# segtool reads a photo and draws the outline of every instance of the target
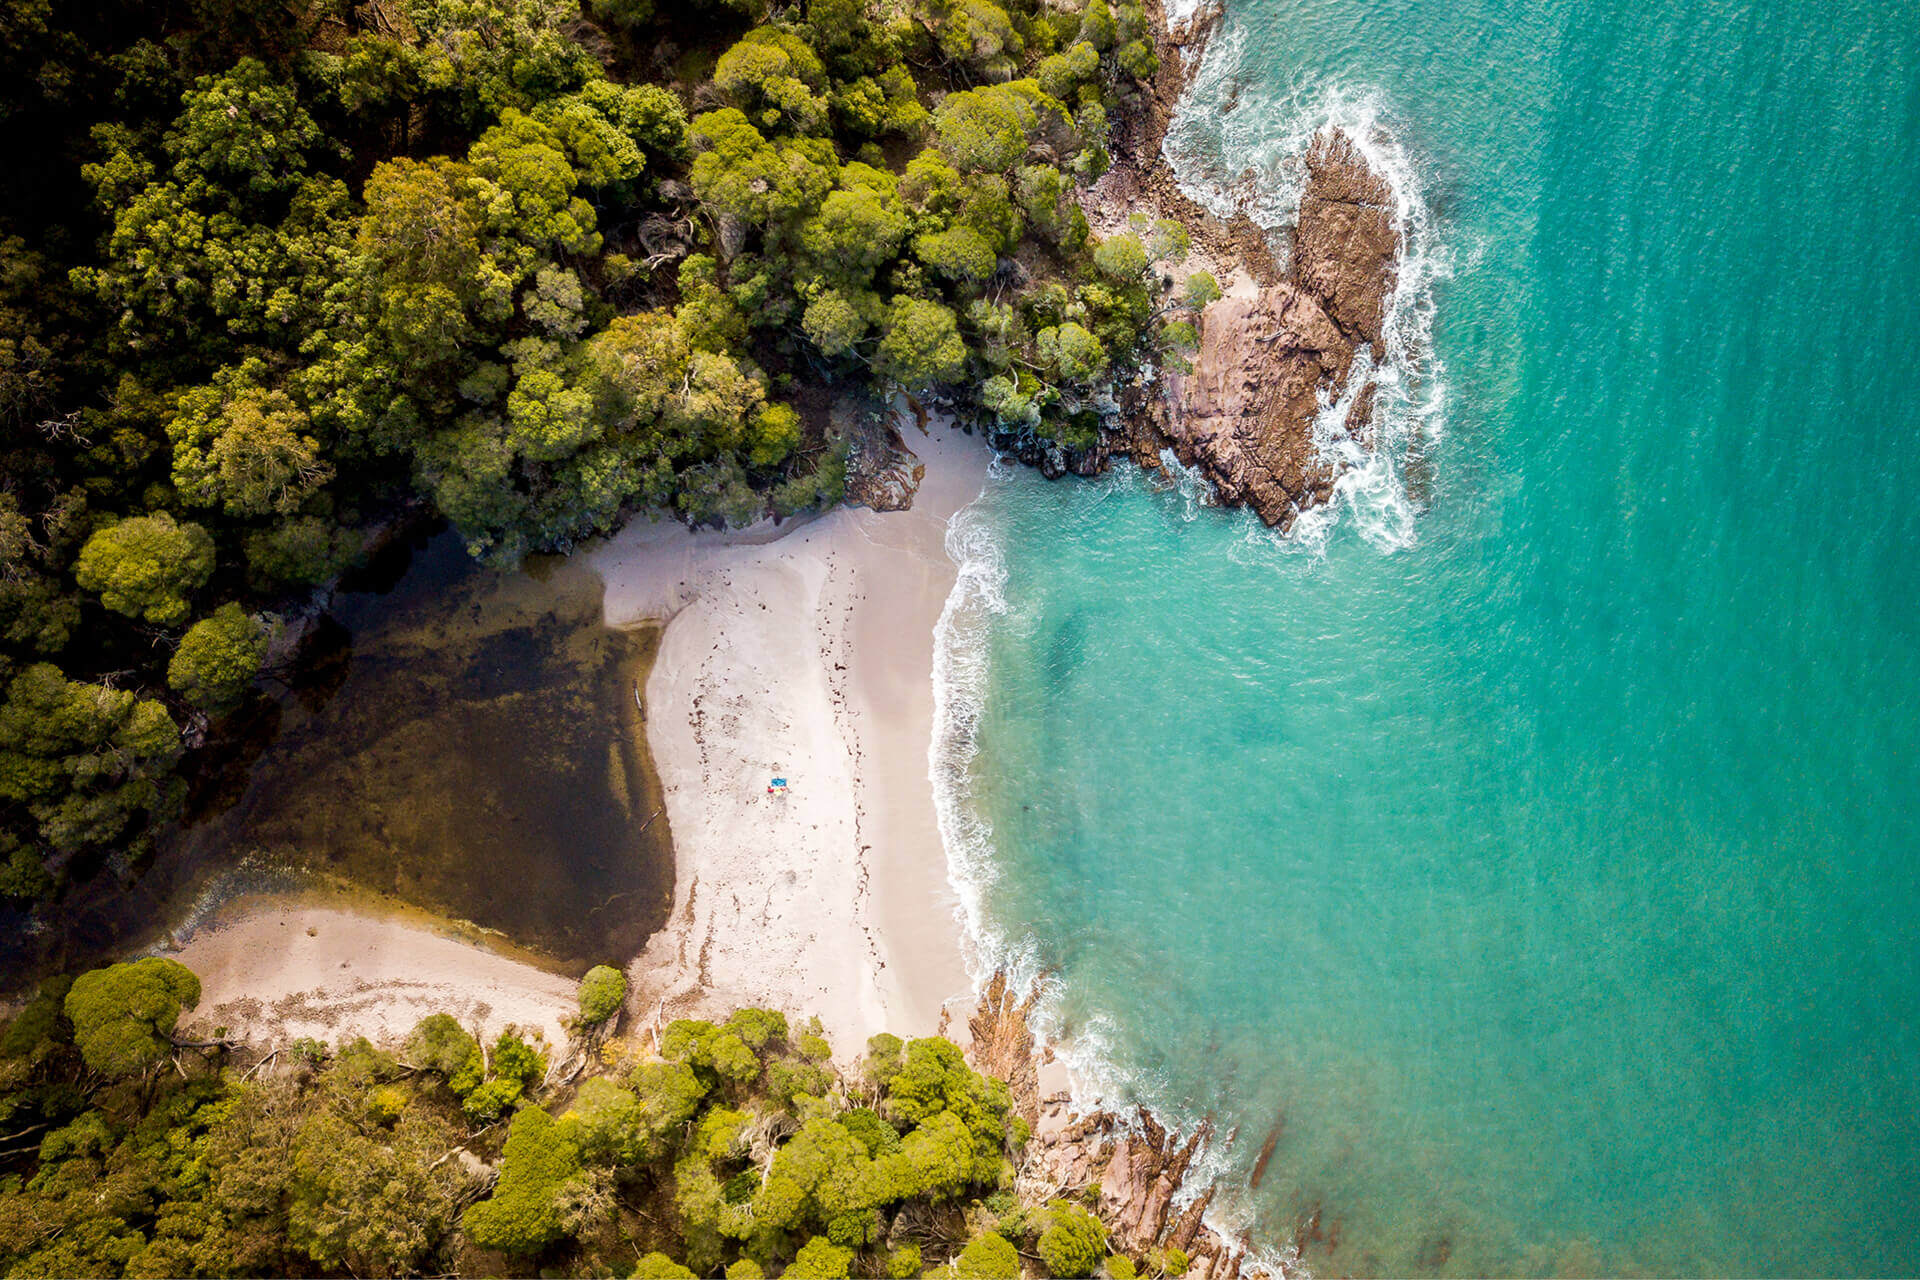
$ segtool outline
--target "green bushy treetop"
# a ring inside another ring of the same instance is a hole
[[[75,1042],[89,1067],[113,1078],[139,1074],[164,1059],[171,1049],[172,1035],[181,1012],[199,1004],[200,980],[186,967],[170,960],[150,957],[88,972],[76,979],[65,997],[65,1013],[73,1028]]]
[[[988,1232],[977,1237],[968,1243],[955,1260],[955,1273],[966,1280],[1018,1280],[1021,1275],[1019,1255],[1013,1244],[997,1233]]]
[[[261,621],[246,614],[238,604],[229,602],[187,630],[167,667],[168,686],[195,707],[209,711],[222,711],[234,706],[259,672],[267,643],[267,632]]]
[[[589,970],[582,980],[578,994],[578,1003],[581,1021],[587,1025],[596,1025],[605,1021],[618,1011],[626,997],[627,983],[624,973],[610,966],[598,965]]]
[[[1063,1279],[1093,1276],[1106,1255],[1107,1230],[1100,1220],[1081,1206],[1067,1202],[1057,1202],[1048,1209],[1047,1225],[1038,1238],[1037,1250],[1052,1275]]]
[[[104,607],[135,619],[164,626],[184,623],[190,615],[189,596],[207,583],[214,569],[215,550],[212,538],[197,524],[176,522],[170,514],[159,512],[116,522],[94,534],[83,547],[73,569],[80,587],[98,594]]]

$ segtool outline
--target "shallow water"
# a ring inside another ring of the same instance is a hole
[[[473,564],[455,534],[404,545],[334,599],[307,647],[296,685],[282,697],[256,704],[246,729],[252,748],[192,763],[195,789],[185,822],[164,837],[154,863],[124,887],[104,877],[64,905],[51,958],[73,966],[146,941],[160,930],[189,930],[234,893],[341,884],[501,934],[525,951],[575,971],[635,954],[665,919],[674,886],[670,831],[634,695],[652,659],[658,631],[617,631],[603,625],[601,581],[581,563],[541,557],[506,575]]]
[[[1895,5],[1236,2],[1171,146],[1188,179],[1220,185],[1251,164],[1272,218],[1288,214],[1287,148],[1330,116],[1382,125],[1381,154],[1400,163],[1425,272],[1414,282],[1386,466],[1294,542],[1130,472],[1076,485],[1006,473],[953,536],[967,570],[943,639],[949,847],[990,947],[1059,978],[1049,1015],[1111,1089],[1241,1133],[1220,1157],[1234,1217],[1325,1274],[1912,1274],[1920,1270],[1914,1186],[1920,1185],[1920,614],[1919,401],[1920,287],[1920,26]],[[1282,1135],[1259,1190],[1245,1180],[1276,1122]],[[1406,498],[1410,456],[1426,480]]]

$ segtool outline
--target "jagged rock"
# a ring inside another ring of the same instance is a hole
[[[1377,347],[1380,342],[1386,307],[1397,275],[1398,238],[1393,193],[1384,177],[1374,172],[1348,134],[1334,129],[1315,136],[1306,158],[1308,178],[1293,239],[1292,277],[1322,300],[1343,331]]]
[[[889,413],[879,412],[864,404],[848,398],[834,404],[830,415],[850,440],[846,486],[846,501],[878,511],[909,510],[926,469],[909,447]]]
[[[1313,427],[1322,407],[1346,389],[1363,344],[1377,351],[1397,269],[1399,234],[1391,189],[1346,134],[1334,129],[1316,136],[1307,155],[1308,183],[1294,237],[1294,256],[1288,276],[1249,295],[1224,297],[1207,306],[1202,318],[1201,343],[1190,374],[1170,380],[1172,405],[1161,430],[1183,462],[1200,467],[1225,503],[1250,505],[1268,524],[1288,528],[1301,511],[1328,500],[1338,474],[1314,444]],[[1374,385],[1366,383],[1341,425],[1348,434],[1369,444]]]
[[[1021,1000],[1012,992],[1004,973],[995,973],[968,1025],[971,1040],[968,1053],[976,1069],[1008,1083],[1017,1111],[1031,1126],[1039,1122],[1038,1065],[1028,1017],[1040,994],[1037,989]]]
[[[1246,1267],[1243,1246],[1224,1240],[1202,1221],[1213,1194],[1206,1187],[1176,1214],[1172,1205],[1183,1195],[1195,1159],[1212,1134],[1207,1123],[1183,1139],[1169,1131],[1145,1108],[1126,1118],[1103,1111],[1075,1115],[1065,1094],[1038,1098],[1038,1059],[1027,1019],[1039,993],[1017,996],[1002,974],[996,974],[968,1023],[973,1040],[967,1052],[975,1069],[1008,1081],[1018,1110],[1036,1128],[1016,1184],[1024,1204],[1037,1205],[1099,1185],[1097,1211],[1119,1247],[1135,1255],[1161,1244],[1184,1249],[1192,1258],[1191,1277],[1266,1277],[1264,1267]]]

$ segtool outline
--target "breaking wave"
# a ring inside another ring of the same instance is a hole
[[[1445,429],[1447,402],[1445,368],[1431,347],[1435,284],[1453,275],[1454,262],[1424,198],[1420,174],[1401,138],[1405,135],[1380,92],[1303,78],[1287,86],[1267,87],[1260,68],[1249,65],[1246,31],[1228,22],[1217,32],[1179,104],[1162,149],[1184,194],[1222,218],[1241,212],[1274,236],[1282,260],[1288,247],[1279,233],[1295,224],[1306,181],[1305,156],[1315,133],[1332,126],[1345,132],[1392,191],[1403,253],[1383,327],[1382,350],[1365,352],[1349,385],[1325,403],[1313,429],[1316,449],[1341,470],[1332,502],[1302,515],[1287,536],[1270,535],[1250,541],[1317,551],[1343,522],[1383,553],[1414,545],[1421,498],[1408,486],[1409,469],[1421,467]],[[1347,414],[1368,376],[1378,385],[1369,428],[1374,437],[1371,449],[1345,431]]]

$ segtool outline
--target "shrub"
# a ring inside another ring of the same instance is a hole
[[[909,1280],[920,1275],[922,1270],[922,1254],[919,1245],[910,1243],[892,1252],[887,1259],[887,1274],[890,1280]]]
[[[816,1236],[800,1249],[793,1262],[784,1273],[789,1280],[847,1280],[854,1250],[834,1245],[824,1238]]]
[[[201,989],[197,976],[176,961],[150,957],[87,972],[74,981],[64,1000],[65,1010],[86,1065],[108,1077],[135,1076],[164,1059],[171,1049],[171,1037],[182,1010],[197,1006]]]
[[[1078,1205],[1058,1203],[1050,1211],[1050,1223],[1038,1239],[1038,1252],[1051,1273],[1066,1280],[1076,1280],[1093,1275],[1105,1254],[1106,1228],[1096,1217]]]
[[[565,1203],[583,1182],[575,1125],[557,1120],[535,1106],[516,1115],[503,1153],[500,1176],[492,1198],[469,1207],[462,1220],[468,1236],[478,1246],[519,1254],[532,1254],[566,1234]]]
[[[967,1280],[1018,1280],[1020,1273],[1019,1256],[1014,1246],[999,1234],[987,1234],[976,1238],[965,1247],[955,1261],[956,1273]]]
[[[579,986],[578,999],[581,1023],[588,1026],[600,1024],[612,1016],[625,1000],[627,983],[624,973],[610,966],[600,965],[589,970]]]

